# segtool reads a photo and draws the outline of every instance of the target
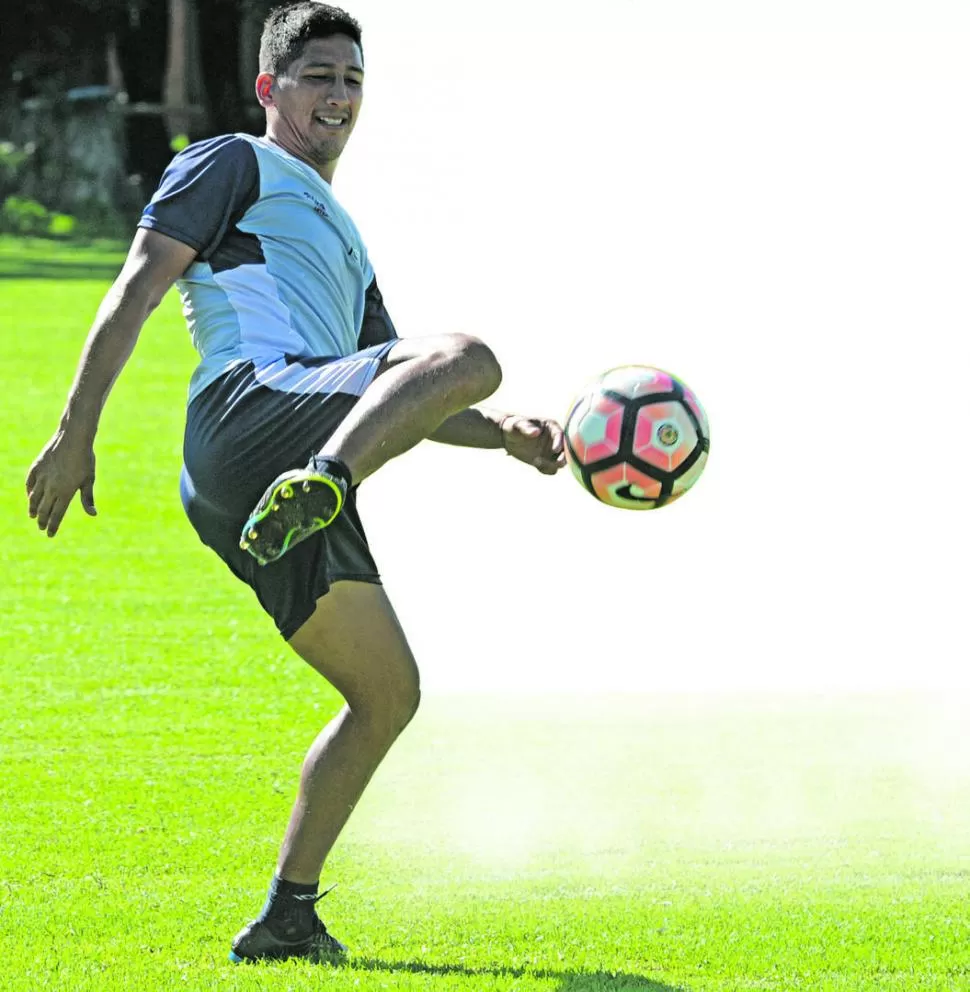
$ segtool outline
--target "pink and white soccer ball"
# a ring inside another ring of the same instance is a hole
[[[708,421],[702,405],[684,383],[668,372],[648,366],[629,365],[610,370],[588,384],[573,403],[565,423],[567,461],[580,484],[600,501],[615,507],[641,510],[658,508],[674,502],[696,483],[706,464],[710,442]]]

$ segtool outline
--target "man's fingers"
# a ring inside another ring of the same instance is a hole
[[[56,534],[67,509],[68,502],[54,501],[49,515],[46,528],[48,537],[52,537]]]
[[[37,488],[28,488],[29,510],[29,516],[36,519],[44,493],[44,487],[38,484]]]
[[[542,474],[554,475],[564,466],[565,462],[564,456],[556,456],[547,452],[533,460],[534,465]]]
[[[38,528],[42,530],[46,530],[53,509],[57,501],[55,496],[48,491],[45,491],[37,506],[36,513]]]
[[[564,437],[561,428],[553,421],[547,421],[546,426],[546,436],[544,440],[543,455],[546,460],[556,466],[556,470],[565,464]]]
[[[562,428],[555,421],[549,421],[548,427],[552,441],[552,450],[558,454],[564,450],[564,434]]]
[[[520,418],[513,425],[514,432],[528,443],[515,452],[520,459],[527,462],[543,474],[554,475],[566,464],[564,435],[561,427],[556,421],[545,418]]]
[[[32,465],[26,478],[26,490],[29,496],[35,487],[37,475],[37,469],[36,465]]]
[[[564,438],[562,430],[556,422],[551,420],[545,420],[543,424],[542,453],[544,458],[555,460],[562,454],[564,447]]]
[[[82,506],[86,513],[92,516],[97,516],[97,511],[95,506],[93,490],[94,480],[90,480],[80,486],[80,497]]]

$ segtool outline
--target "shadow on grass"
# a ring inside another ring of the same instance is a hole
[[[64,280],[68,279],[113,281],[121,269],[122,262],[87,258],[58,260],[33,258],[4,254],[0,256],[0,279],[39,279]]]
[[[349,964],[354,970],[396,972],[445,976],[453,975],[470,977],[483,976],[517,978],[530,977],[559,981],[556,992],[690,992],[685,986],[674,986],[654,981],[642,976],[622,973],[600,972],[558,971],[546,969],[528,969],[519,967],[469,968],[464,966],[443,964],[439,965],[416,962],[392,962],[368,958],[358,959],[354,958]]]

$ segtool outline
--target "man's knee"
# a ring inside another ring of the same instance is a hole
[[[403,731],[413,718],[417,711],[420,701],[420,686],[416,680],[395,688],[389,695],[386,715],[387,729],[396,736]]]
[[[420,688],[416,685],[408,697],[405,705],[402,709],[401,713],[403,717],[399,732],[403,730],[413,719],[416,714],[420,704],[421,696]]]
[[[458,333],[448,336],[451,340],[455,359],[476,390],[482,392],[482,398],[492,394],[502,382],[502,370],[497,358],[491,348],[478,338],[471,335]]]
[[[347,699],[348,706],[353,714],[371,734],[383,741],[392,741],[403,732],[418,710],[421,696],[419,683],[415,680],[408,680],[397,685],[384,685],[379,693],[366,698]]]
[[[469,395],[469,405],[491,395],[502,382],[502,370],[494,353],[480,338],[461,333],[424,337],[406,338],[398,342],[381,364],[381,371],[404,362],[415,362],[424,374],[430,371],[434,375],[447,377],[452,384],[456,384]]]

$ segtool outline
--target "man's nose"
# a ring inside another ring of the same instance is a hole
[[[338,77],[331,88],[328,97],[328,103],[339,106],[348,105],[350,101],[346,84],[343,79]]]

